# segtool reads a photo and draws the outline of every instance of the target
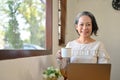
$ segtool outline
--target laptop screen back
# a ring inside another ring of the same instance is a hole
[[[74,63],[70,63],[69,65],[68,63],[67,70],[67,74],[68,80],[110,80],[111,65],[112,64],[88,64]]]

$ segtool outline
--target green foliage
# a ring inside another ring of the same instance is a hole
[[[4,1],[0,1],[0,3],[2,3],[4,4],[0,4],[0,9],[5,16],[6,16],[9,20],[5,23],[1,23],[3,22],[1,20],[0,26],[4,27],[4,30],[5,32],[6,33],[0,35],[4,35],[5,34],[5,43],[10,45],[11,49],[12,48],[18,49],[22,47],[23,43],[27,43],[34,44],[44,47],[45,47],[45,22],[44,24],[45,20],[45,15],[46,17],[45,10],[46,10],[45,5],[42,1],[43,0],[6,0]],[[21,32],[19,31],[29,32],[30,34],[30,38],[27,38],[23,40],[21,37]],[[22,27],[18,26],[23,24],[20,24],[19,19],[16,17],[20,16],[21,14],[20,20],[24,20],[24,23],[22,22],[24,25],[28,25],[26,26],[22,26],[25,28],[20,28]],[[28,26],[29,24],[29,28]]]
[[[16,20],[17,10],[19,6],[20,3],[19,3],[12,1],[8,1],[7,4],[8,4],[9,14],[10,19],[9,20],[9,25],[7,26],[9,26],[7,31],[6,32],[6,39],[9,44],[12,48],[18,49],[22,47],[23,44],[21,38],[20,39],[20,34],[18,26],[18,21]]]
[[[41,0],[36,0],[36,2],[32,0],[31,1],[27,0],[23,0],[25,1],[21,4],[19,10],[18,8],[19,13],[20,13],[24,16],[22,17],[26,20],[26,24],[27,23],[31,26],[27,29],[29,30],[31,35],[30,36],[30,43],[38,45],[39,44],[41,46],[45,47],[45,26],[42,21],[45,20],[45,5],[44,4],[39,1]]]
[[[43,78],[47,79],[52,80],[52,78],[57,78],[61,77],[61,74],[60,69],[56,68],[55,69],[52,65],[51,67],[48,67],[43,73]]]

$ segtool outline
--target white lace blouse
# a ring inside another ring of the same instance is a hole
[[[67,43],[66,48],[71,48],[72,49],[71,60],[72,63],[109,63],[109,61],[110,57],[105,48],[103,43],[99,41],[91,42],[93,43],[83,44],[78,43],[75,39],[74,41],[68,42],[68,45]]]

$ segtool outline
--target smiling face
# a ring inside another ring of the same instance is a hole
[[[79,19],[78,24],[76,24],[76,29],[80,35],[80,37],[90,37],[92,32],[92,22],[90,17],[85,15],[83,17],[82,15]]]

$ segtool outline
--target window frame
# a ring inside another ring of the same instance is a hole
[[[46,0],[46,50],[0,50],[0,60],[13,59],[19,58],[30,57],[39,56],[44,55],[48,55],[52,54],[52,0]]]

